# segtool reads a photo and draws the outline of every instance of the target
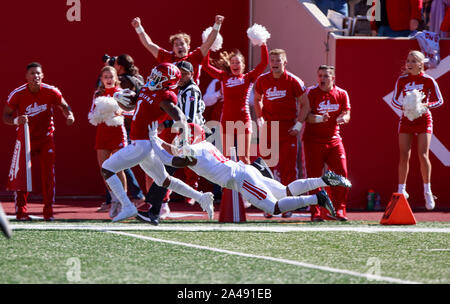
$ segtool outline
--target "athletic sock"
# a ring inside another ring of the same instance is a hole
[[[398,193],[401,193],[406,192],[406,184],[398,184]]]
[[[428,183],[424,184],[424,193],[432,193],[431,188],[431,183]]]
[[[287,186],[289,189],[292,195],[297,196],[320,187],[326,187],[327,185],[323,180],[322,178],[309,178],[305,179],[299,179],[292,182]]]
[[[123,185],[119,178],[116,174],[114,174],[106,180],[107,183],[110,188],[115,195],[119,202],[121,203],[122,207],[128,206],[132,204],[127,195],[123,187]]]
[[[168,187],[168,189],[169,189],[179,194],[188,198],[192,198],[198,202],[199,202],[202,196],[201,192],[197,191],[182,181],[177,178],[171,177],[170,178],[170,183]]]
[[[278,201],[278,207],[279,209],[282,213],[295,210],[309,205],[316,205],[318,201],[317,200],[317,196],[315,195],[306,195],[304,196],[293,196],[282,198],[282,199]]]

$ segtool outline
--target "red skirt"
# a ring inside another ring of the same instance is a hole
[[[120,149],[127,145],[127,139],[126,130],[123,125],[119,126],[108,126],[104,123],[102,123],[97,126],[96,136],[96,140],[95,149],[98,150],[108,150],[112,151]]]

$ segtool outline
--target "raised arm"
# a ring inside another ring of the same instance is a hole
[[[136,31],[143,46],[156,58],[158,57],[158,53],[160,49],[160,47],[153,42],[142,26],[141,21],[139,17],[137,17],[133,19],[131,23],[132,25]]]
[[[223,76],[221,76],[227,73],[215,67],[210,64],[210,53],[208,52],[204,59],[202,63],[202,67],[211,77],[216,79],[221,80]]]
[[[210,48],[212,46],[216,39],[219,32],[224,19],[224,17],[220,15],[216,15],[215,18],[215,23],[213,27],[213,29],[208,36],[206,40],[200,47],[201,53],[202,51],[203,56],[207,55]]]
[[[264,42],[261,46],[261,59],[259,64],[251,71],[249,73],[252,80],[252,81],[256,80],[256,79],[259,75],[263,73],[267,66],[269,61],[269,57],[267,45]]]

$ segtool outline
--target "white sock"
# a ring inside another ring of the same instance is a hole
[[[114,193],[113,191],[109,190],[109,191],[111,198],[111,202],[119,202],[118,198],[117,197]]]
[[[121,203],[122,207],[128,206],[132,204],[127,195],[123,187],[123,185],[119,178],[116,174],[114,174],[106,180],[107,183],[110,188],[115,195],[119,202]]]
[[[398,184],[398,193],[401,193],[406,192],[406,184]]]
[[[428,184],[424,184],[424,193],[432,193],[431,188],[431,183],[426,183]]]
[[[304,196],[294,196],[286,197],[278,201],[278,207],[279,209],[282,213],[295,210],[309,205],[313,205],[317,204],[317,196],[315,195],[306,195]]]
[[[192,198],[198,202],[199,202],[201,197],[202,197],[202,193],[198,191],[197,191],[182,181],[177,178],[171,177],[170,178],[170,184],[167,188],[183,196],[190,198]]]
[[[320,187],[325,187],[328,185],[321,179],[323,178],[308,178],[306,179],[299,179],[292,182],[287,186],[293,196],[297,196]]]

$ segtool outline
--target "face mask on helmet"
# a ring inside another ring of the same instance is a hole
[[[162,83],[167,80],[167,77],[163,76],[161,72],[156,67],[154,68],[153,68],[151,73],[149,77],[147,79],[147,84],[146,84],[152,91],[156,90],[160,90],[163,88]]]
[[[167,63],[163,63],[154,68],[153,69],[150,75],[147,79],[147,86],[151,90],[172,89],[176,89],[179,81],[181,77],[181,73],[175,65]]]

